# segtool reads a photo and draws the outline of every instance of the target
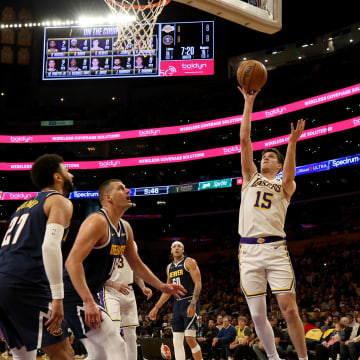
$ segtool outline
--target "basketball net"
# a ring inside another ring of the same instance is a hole
[[[110,9],[119,19],[128,17],[132,15],[136,18],[133,24],[125,24],[120,22],[116,23],[118,31],[118,37],[114,44],[114,49],[120,51],[128,52],[133,50],[140,55],[146,56],[153,53],[156,46],[153,42],[153,31],[158,17],[164,8],[171,0],[147,0],[147,5],[142,5],[140,0],[104,0]]]

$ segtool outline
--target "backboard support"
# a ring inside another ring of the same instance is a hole
[[[199,9],[247,27],[258,31],[270,34],[278,32],[282,26],[282,0],[249,0],[249,3],[241,0],[173,0]]]

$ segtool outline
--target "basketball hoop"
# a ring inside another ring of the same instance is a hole
[[[114,45],[114,49],[123,52],[129,52],[133,51],[140,55],[146,56],[153,53],[156,48],[156,44],[153,44],[153,31],[158,17],[164,8],[171,0],[117,0],[104,0],[110,9],[119,19],[134,16],[136,19],[134,24],[125,24],[120,22],[116,23],[118,31],[118,37]],[[143,1],[147,1],[145,5]]]

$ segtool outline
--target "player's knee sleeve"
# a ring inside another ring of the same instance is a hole
[[[198,343],[195,347],[191,348],[192,353],[196,353],[200,351],[201,351],[201,348]]]
[[[270,324],[267,318],[266,307],[266,300],[264,296],[247,299],[248,306],[251,314],[252,319],[254,322],[256,332],[268,356],[278,356],[276,350],[274,337],[274,333]]]
[[[127,328],[123,328],[124,335],[126,343],[128,341],[136,342],[137,337],[136,334],[136,328],[134,327],[125,327]]]
[[[173,335],[173,341],[175,356],[176,360],[185,360],[184,340],[184,333],[182,332],[174,332]]]
[[[266,301],[265,296],[258,296],[260,297],[248,298],[247,301],[248,305],[251,315],[252,320],[253,320],[255,325],[260,326],[267,320]]]
[[[127,328],[123,328],[125,341],[126,346],[127,350],[127,359],[137,359],[137,346],[136,339],[137,341],[136,331],[136,327],[125,327]]]
[[[13,359],[16,360],[36,360],[37,350],[29,351],[27,351],[25,347],[20,348],[22,349],[13,348],[11,351],[13,355]]]

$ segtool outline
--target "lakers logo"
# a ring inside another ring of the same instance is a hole
[[[263,238],[258,238],[257,241],[257,243],[261,244],[265,242],[265,239]]]
[[[60,336],[64,333],[63,332],[62,328],[59,328],[59,329],[53,332],[52,333],[53,336]]]
[[[163,359],[167,360],[171,360],[172,358],[171,350],[170,349],[167,345],[162,343],[161,348],[161,355]]]

